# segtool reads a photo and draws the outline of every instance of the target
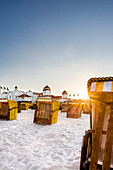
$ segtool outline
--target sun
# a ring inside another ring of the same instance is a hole
[[[79,93],[79,99],[83,99],[84,100],[89,99],[89,98],[88,94],[86,90],[80,90]]]

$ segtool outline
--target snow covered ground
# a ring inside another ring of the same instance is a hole
[[[81,118],[77,119],[66,118],[66,113],[59,113],[59,120],[57,124],[49,125],[45,126],[33,124],[34,111],[30,110],[28,111],[22,111],[22,113],[18,113],[17,120],[10,121],[6,121],[0,120],[0,170],[78,170],[80,162],[80,152],[82,143],[83,135],[85,134],[85,130],[89,129],[89,115],[83,113]]]

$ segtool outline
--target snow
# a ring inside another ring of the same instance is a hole
[[[22,111],[22,113],[18,113],[17,120],[10,121],[6,121],[0,120],[0,170],[69,170],[77,170],[79,169],[81,149],[83,136],[85,134],[85,130],[89,130],[89,122],[90,120],[89,115],[83,113],[81,118],[77,119],[66,118],[66,113],[59,113],[59,118],[57,124],[50,125],[44,126],[46,125],[38,125],[33,123],[34,112],[32,109],[27,111]]]

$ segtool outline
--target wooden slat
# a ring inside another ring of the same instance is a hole
[[[113,104],[110,104],[110,117],[108,122],[107,133],[106,141],[105,145],[105,149],[104,158],[102,170],[109,170],[110,168],[111,158],[112,152],[113,138]]]
[[[96,125],[95,132],[93,139],[93,143],[92,147],[93,145],[92,152],[90,166],[90,170],[97,170],[98,155],[100,147],[101,142],[100,137],[101,139],[102,134],[104,119],[106,105],[100,102],[97,102],[96,105],[96,113],[94,114],[98,114],[98,117]]]

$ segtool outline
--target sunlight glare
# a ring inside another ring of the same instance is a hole
[[[85,99],[83,100],[88,99],[89,99],[89,98],[88,94],[86,90],[80,90],[79,93],[79,99]]]

